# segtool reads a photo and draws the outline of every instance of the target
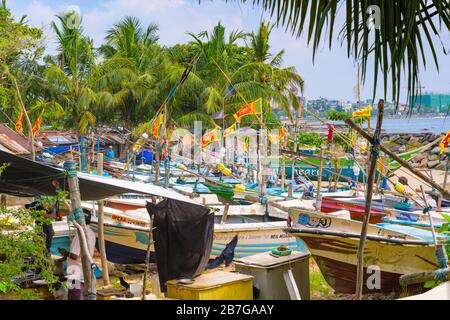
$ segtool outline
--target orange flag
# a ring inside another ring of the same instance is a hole
[[[285,128],[283,127],[280,128],[279,137],[280,142],[285,136]]]
[[[15,127],[16,128],[16,132],[22,133],[23,131],[23,124],[22,126],[23,120],[23,112],[21,112],[16,122]]]
[[[234,114],[234,117],[238,123],[242,117],[250,115],[254,115],[262,113],[262,98],[259,99],[242,107],[238,112]]]
[[[213,129],[213,130],[205,134],[202,138],[202,148],[205,148],[210,144],[216,141],[220,141],[219,140],[217,129]]]
[[[163,120],[163,115],[161,114],[154,120],[152,129],[152,133],[155,138],[159,139],[159,131],[161,124],[162,126]]]
[[[36,121],[32,129],[32,134],[34,138],[40,130],[40,128],[42,124],[42,112]]]

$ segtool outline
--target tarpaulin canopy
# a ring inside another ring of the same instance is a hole
[[[166,281],[174,279],[191,279],[199,275],[206,269],[212,249],[214,228],[214,214],[207,208],[198,204],[188,204],[170,199],[167,199],[155,205],[148,202],[147,209],[153,220],[153,237],[155,250],[155,254],[159,275],[161,288],[164,293],[166,290]]]
[[[8,163],[9,165],[0,176],[0,193],[20,196],[55,195],[57,186],[64,190],[68,190],[67,177],[66,173],[63,169],[54,167],[17,156],[0,150],[0,164]],[[151,195],[181,201],[186,203],[197,204],[197,202],[172,190],[154,185],[115,179],[82,173],[78,173],[81,198],[83,201],[100,200],[113,196],[128,193],[137,193]]]
[[[46,152],[53,155],[59,155],[68,152],[72,149],[73,150],[78,150],[78,144],[73,144],[75,145],[67,146],[55,146],[44,149],[44,152]]]

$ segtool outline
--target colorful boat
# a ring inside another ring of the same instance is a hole
[[[387,293],[400,291],[399,279],[401,275],[433,270],[438,268],[431,232],[411,227],[387,224],[379,224],[377,225],[369,225],[364,255],[364,293]],[[293,225],[288,229],[289,234],[302,240],[307,246],[318,265],[328,284],[338,293],[354,294],[356,285],[357,251],[359,246],[362,222],[351,220],[350,217],[338,217],[331,215],[320,214],[304,210],[292,209],[289,214]],[[376,278],[376,272],[379,276],[379,282]]]
[[[328,197],[323,197],[322,200],[321,212],[326,213],[330,213],[335,212],[339,210],[347,210],[350,212],[352,220],[363,221],[365,213],[365,206],[361,204],[344,201],[342,200],[344,199]],[[386,212],[373,208],[371,210],[371,216],[369,222],[372,223],[378,223],[382,222],[382,219],[386,216]]]
[[[293,237],[288,236],[285,230],[287,225],[285,219],[269,217],[264,214],[265,205],[256,204],[249,206],[230,206],[226,223],[221,225],[223,207],[216,207],[220,211],[215,215],[216,220],[214,232],[214,238],[211,258],[215,258],[236,235],[238,235],[238,244],[235,250],[235,257],[242,257],[268,251],[281,245],[286,245],[300,251],[307,251],[302,243],[298,243]],[[105,208],[105,217],[104,230],[107,259],[112,262],[120,264],[140,264],[144,261],[149,240],[148,234],[149,222],[148,214],[145,209],[124,212],[120,210]],[[98,231],[98,221],[94,214],[92,218],[91,227],[97,235]],[[96,211],[98,207],[86,203],[84,207],[89,210]],[[151,252],[155,251],[151,247]]]

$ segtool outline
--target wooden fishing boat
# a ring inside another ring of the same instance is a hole
[[[389,293],[401,290],[399,283],[399,277],[405,274],[420,272],[437,269],[438,265],[435,255],[431,232],[410,227],[387,224],[381,224],[375,225],[371,224],[368,228],[368,232],[365,249],[364,274],[364,293]],[[351,294],[355,293],[357,262],[357,253],[362,226],[361,222],[352,220],[347,217],[339,217],[311,212],[304,210],[292,209],[289,214],[293,225],[288,229],[289,234],[298,238],[305,242],[326,280],[337,292]],[[380,278],[379,286],[375,285],[370,278],[375,272],[379,272]]]
[[[330,213],[335,212],[339,210],[346,210],[350,211],[351,219],[359,221],[363,221],[365,212],[365,206],[361,204],[344,201],[342,199],[329,197],[323,197],[322,200],[321,212],[326,213]],[[378,223],[382,222],[382,220],[386,215],[386,213],[378,209],[372,208],[371,211],[370,223]]]
[[[265,205],[255,204],[250,206],[230,206],[225,224],[221,223],[224,208],[219,206],[214,208],[219,210],[215,216],[214,238],[211,258],[215,258],[236,235],[238,235],[238,244],[235,251],[235,257],[242,257],[268,251],[281,245],[286,245],[300,251],[307,250],[302,243],[287,235],[285,231],[287,225],[285,219],[270,217],[264,213]],[[112,262],[122,264],[142,264],[145,259],[148,242],[149,217],[145,208],[132,211],[123,211],[105,207],[104,211],[105,215],[104,230],[107,259]],[[98,206],[84,202],[83,207],[93,212],[91,228],[98,235],[98,221],[95,215]],[[152,246],[151,252],[155,252]]]

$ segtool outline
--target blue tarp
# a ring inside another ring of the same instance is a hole
[[[74,150],[78,150],[78,144],[75,144],[71,146],[60,146],[48,148],[47,148],[43,151],[53,155],[57,155],[62,154],[71,150],[69,149],[71,148]]]
[[[136,160],[138,163],[143,161],[145,163],[151,164],[153,160],[153,155],[150,151],[146,150],[144,150],[136,154]]]

